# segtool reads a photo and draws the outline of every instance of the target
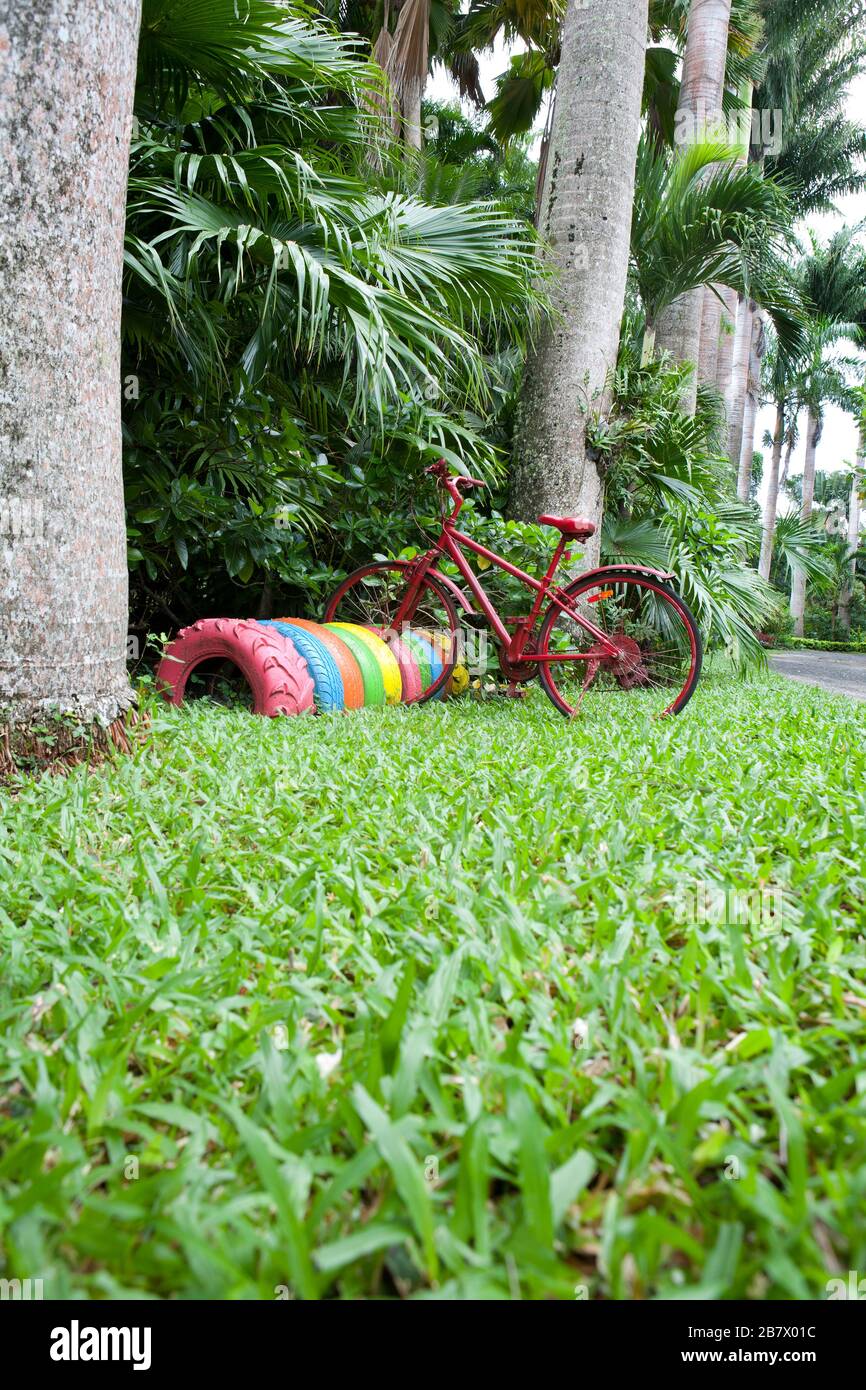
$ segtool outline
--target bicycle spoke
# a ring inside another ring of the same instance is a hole
[[[654,581],[631,576],[620,580],[588,580],[584,588],[570,593],[573,609],[607,639],[604,644],[585,630],[577,619],[559,611],[545,625],[545,651],[571,659],[547,664],[542,683],[564,712],[604,708],[626,706],[625,696],[652,715],[666,714],[678,703],[691,680],[697,657],[689,615],[672,593]]]
[[[424,698],[439,691],[448,679],[459,652],[459,630],[453,605],[425,577],[416,582],[415,595],[408,619],[397,623],[397,616],[403,612],[412,579],[402,567],[384,562],[350,576],[328,605],[327,616],[330,621],[354,623],[377,630],[387,640],[409,643],[411,651],[427,669],[428,677]]]

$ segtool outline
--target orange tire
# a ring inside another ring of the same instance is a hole
[[[313,633],[329,651],[337,665],[343,682],[344,696],[344,708],[349,709],[363,708],[365,701],[363,679],[358,662],[345,643],[333,632],[316,622],[293,617],[278,619],[286,624],[294,624]]]

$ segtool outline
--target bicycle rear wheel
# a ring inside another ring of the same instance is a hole
[[[360,624],[370,628],[387,642],[403,642],[414,652],[413,635],[423,633],[428,644],[431,632],[436,635],[436,651],[440,654],[441,667],[416,699],[408,703],[422,703],[436,696],[447,684],[460,654],[460,628],[454,603],[445,589],[429,574],[422,576],[410,607],[402,612],[412,579],[411,566],[403,562],[378,562],[362,567],[347,577],[328,601],[324,621]]]
[[[686,604],[666,582],[650,574],[609,569],[577,580],[564,590],[579,614],[595,625],[616,648],[615,655],[553,602],[543,621],[539,639],[539,654],[559,659],[539,662],[541,683],[550,699],[565,716],[573,716],[580,708],[602,710],[608,715],[622,707],[641,709],[653,718],[681,713],[692,696],[701,671],[702,641],[697,624]]]

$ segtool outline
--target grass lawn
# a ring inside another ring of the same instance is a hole
[[[156,712],[150,745],[110,768],[0,792],[0,1275],[45,1279],[45,1295],[253,1298],[336,1296],[824,1298],[828,1278],[866,1268],[866,858],[866,707],[770,676],[756,683],[708,679],[680,720],[648,725],[638,707],[624,725],[595,709],[568,724],[536,689],[526,703],[492,701],[272,722],[205,705]],[[700,913],[695,893],[714,883],[753,897]]]

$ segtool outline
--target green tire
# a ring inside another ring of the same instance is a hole
[[[383,706],[386,702],[385,691],[381,668],[373,652],[364,640],[338,623],[327,623],[323,625],[343,642],[355,658],[361,671],[364,689],[365,706]]]

